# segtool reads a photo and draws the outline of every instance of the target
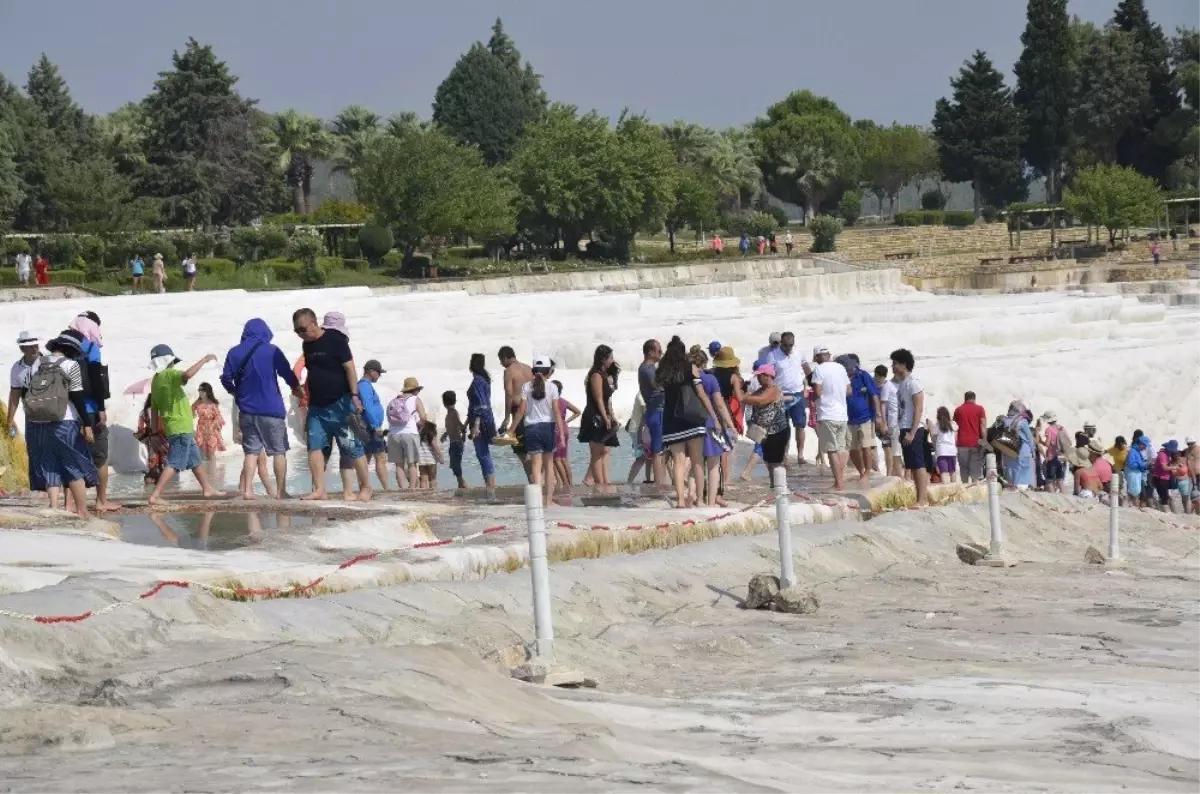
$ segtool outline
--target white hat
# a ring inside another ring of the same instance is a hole
[[[32,331],[24,330],[18,334],[17,343],[19,347],[36,346],[39,344],[39,339]]]
[[[816,345],[813,350],[813,356],[815,357],[821,355],[829,355],[830,352],[827,346],[821,345]]]
[[[1185,445],[1191,445],[1196,443],[1196,438],[1193,436],[1187,436],[1185,439]]]
[[[769,336],[769,343],[773,344],[781,342],[782,333],[777,331],[778,332],[771,332]]]
[[[544,369],[550,369],[554,367],[554,361],[548,356],[535,356],[532,365],[533,368]]]
[[[1044,412],[1041,418],[1045,421],[1049,423],[1057,423],[1057,417],[1056,413],[1052,410],[1048,410]]]

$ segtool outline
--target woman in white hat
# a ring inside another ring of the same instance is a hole
[[[554,367],[553,362],[548,356],[535,357],[532,367],[533,379],[522,385],[522,398],[513,419],[514,427],[524,421],[525,446],[529,460],[530,482],[543,487],[543,505],[548,507],[552,501],[555,485],[554,455],[558,439],[565,431],[562,414],[558,408],[559,388],[549,379]]]

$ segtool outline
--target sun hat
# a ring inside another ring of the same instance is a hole
[[[714,340],[709,343],[708,347],[708,351],[710,355],[715,356],[722,348],[722,344],[718,341]]]
[[[163,259],[163,255],[161,253],[157,253],[154,255],[154,259],[159,260]]]
[[[1179,445],[1176,440],[1172,439],[1164,444],[1163,449],[1172,454],[1176,453],[1179,449]]]
[[[1088,452],[1098,455],[1103,455],[1106,451],[1103,445],[1096,439],[1091,439],[1087,447]]]
[[[364,371],[374,371],[380,374],[384,374],[386,371],[378,360],[372,359],[366,362],[363,367]]]
[[[334,330],[342,333],[348,340],[349,336],[346,324],[346,319],[344,313],[336,312],[327,312],[322,319],[321,327],[326,330]]]
[[[419,391],[423,389],[416,377],[410,376],[405,378],[402,391],[406,393]]]
[[[165,344],[159,344],[154,346],[150,352],[151,365],[151,369],[155,371],[160,371],[179,362],[180,359],[175,355],[171,347]]]
[[[1047,422],[1052,424],[1057,422],[1057,414],[1052,410],[1046,410],[1041,417],[1041,419]]]
[[[781,342],[782,332],[771,332],[769,336],[769,343],[773,344]]]
[[[774,365],[769,363],[765,363],[755,368],[754,373],[756,375],[767,375],[775,378],[776,372]]]
[[[740,359],[737,357],[733,348],[726,346],[719,349],[714,356],[713,363],[715,368],[726,368],[735,369],[740,367]]]
[[[39,339],[32,331],[24,330],[18,333],[17,341],[18,347],[39,346]]]

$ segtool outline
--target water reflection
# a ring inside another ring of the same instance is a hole
[[[200,513],[155,513],[119,516],[114,519],[120,526],[121,541],[140,545],[183,548],[205,551],[223,551],[254,546],[263,543],[279,533],[312,525],[313,518],[284,513],[217,511],[208,511]]]

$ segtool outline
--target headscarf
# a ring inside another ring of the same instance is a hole
[[[1015,400],[1010,403],[1007,414],[1008,418],[1016,418],[1026,414],[1027,409],[1022,400]]]
[[[103,347],[103,338],[99,325],[85,315],[79,315],[72,320],[68,327],[82,335],[83,338]]]

